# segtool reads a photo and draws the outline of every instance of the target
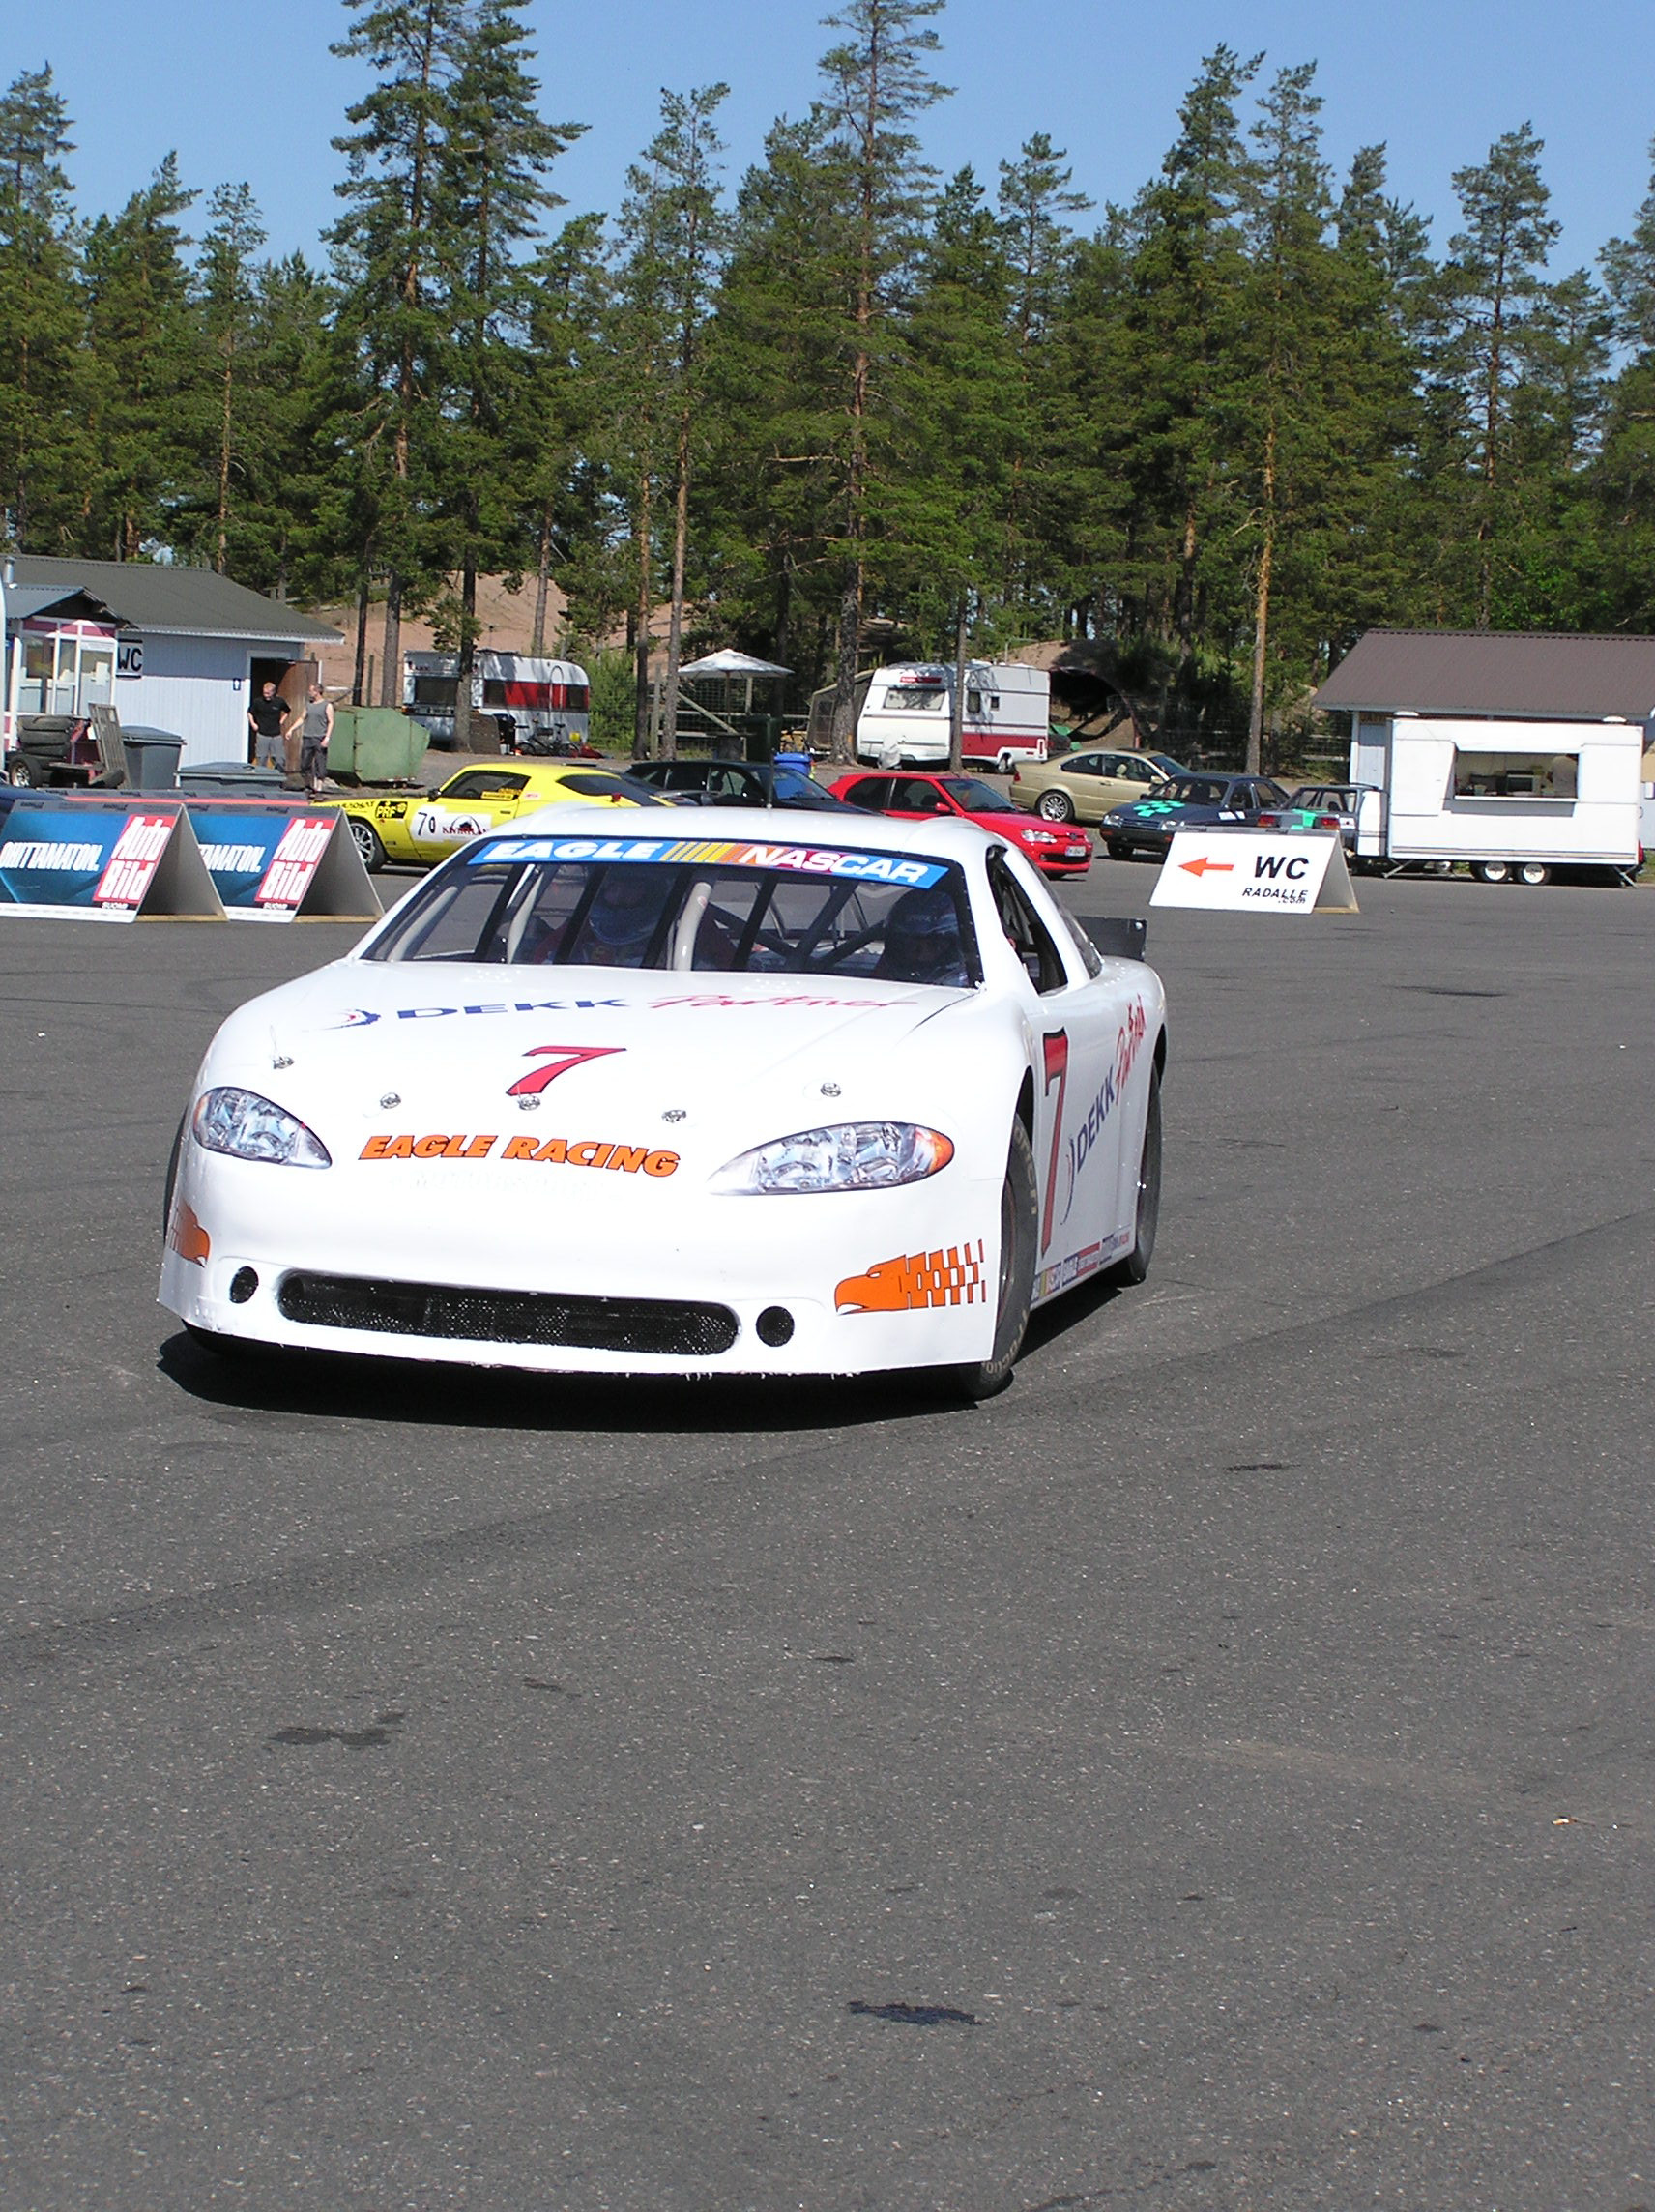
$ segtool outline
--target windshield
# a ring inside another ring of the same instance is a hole
[[[778,801],[836,807],[837,803],[830,795],[809,777],[794,770],[777,768],[772,771],[774,796]]]
[[[950,776],[941,779],[943,787],[956,803],[969,811],[1002,813],[1008,811],[1009,800],[981,779],[962,776]]]
[[[564,836],[481,839],[450,861],[409,897],[363,958],[390,962],[436,961],[865,977],[943,987],[975,986],[981,971],[959,866],[890,853],[715,840]]]
[[[1174,779],[1161,787],[1155,794],[1156,800],[1185,804],[1220,807],[1225,803],[1227,786],[1219,781],[1187,775]]]

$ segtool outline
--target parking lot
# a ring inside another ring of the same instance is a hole
[[[238,1382],[154,1305],[161,1171],[193,1067],[218,1018],[247,995],[347,947],[344,929],[4,922],[4,1592],[0,2202],[20,2207],[928,2207],[1581,2206],[1655,2205],[1651,1984],[1655,1977],[1655,1507],[1648,1436],[1655,895],[1361,880],[1361,916],[1240,921],[1155,913],[1148,942],[1170,998],[1167,1181],[1154,1273],[1144,1291],[1082,1295],[1042,1315],[1009,1393],[972,1411],[897,1382],[778,1390],[549,1384],[450,1370],[334,1371]],[[1070,897],[1080,912],[1146,911],[1153,870],[1100,862]]]

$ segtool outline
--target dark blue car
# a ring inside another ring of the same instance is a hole
[[[1218,827],[1255,828],[1262,810],[1286,806],[1289,796],[1274,782],[1263,776],[1185,773],[1156,787],[1154,797],[1111,810],[1102,818],[1101,836],[1110,858],[1125,860],[1140,851],[1163,859],[1177,830]]]

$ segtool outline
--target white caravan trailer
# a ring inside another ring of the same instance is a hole
[[[875,670],[859,681],[855,750],[858,761],[876,765],[946,766],[950,750],[950,705],[955,669],[944,664],[896,664]],[[1050,679],[1046,671],[1021,665],[967,662],[961,750],[966,763],[1006,771],[1018,761],[1046,758],[1049,725]]]
[[[478,651],[471,679],[473,713],[491,717],[500,729],[503,748],[530,754],[555,753],[585,742],[590,725],[590,685],[587,671],[576,663],[502,652]],[[407,710],[439,747],[453,745],[458,662],[456,655],[412,651],[405,655],[404,700]]]
[[[1467,862],[1484,881],[1542,883],[1558,864],[1601,864],[1631,870],[1641,860],[1641,760],[1646,741],[1643,726],[1628,722],[1533,721],[1434,717],[1400,713],[1387,717],[1357,716],[1349,758],[1350,778],[1360,789],[1355,853],[1369,861]]]

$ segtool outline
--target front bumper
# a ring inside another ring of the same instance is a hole
[[[992,1353],[998,1270],[999,1177],[971,1179],[958,1159],[939,1176],[902,1190],[774,1198],[721,1197],[631,1177],[562,1176],[537,1185],[508,1165],[436,1162],[374,1188],[362,1168],[305,1171],[226,1159],[186,1140],[160,1288],[160,1304],[194,1328],[250,1344],[553,1373],[801,1375],[863,1373],[981,1360]],[[778,1308],[792,1326],[776,1343]]]

